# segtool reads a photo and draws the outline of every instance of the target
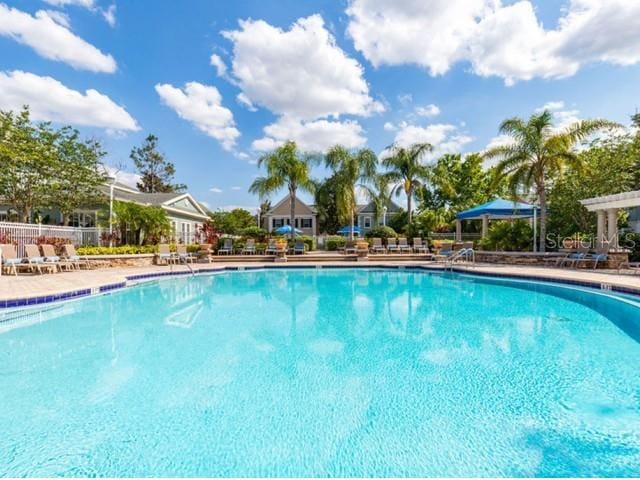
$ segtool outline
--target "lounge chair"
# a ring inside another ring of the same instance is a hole
[[[617,268],[618,274],[621,273],[621,270],[626,267],[626,269],[630,270],[633,274],[640,273],[640,262],[631,262],[627,261],[620,263]]]
[[[85,269],[90,269],[90,263],[87,259],[82,259],[77,253],[74,244],[68,244],[63,246],[64,256],[65,259],[79,269],[81,269],[82,264],[87,268]]]
[[[219,247],[217,254],[219,255],[224,254],[228,255],[233,254],[233,240],[229,238],[225,238],[224,241],[223,245],[220,249]]]
[[[36,268],[41,275],[43,273],[41,269],[48,269],[52,274],[58,271],[59,267],[56,263],[50,262],[46,262],[44,257],[41,254],[38,245],[31,244],[25,245],[25,249],[27,262],[33,272]]]
[[[350,253],[354,254],[357,253],[356,244],[356,242],[352,240],[348,240],[345,242],[344,249],[344,254],[348,254]]]
[[[275,239],[270,239],[267,246],[265,250],[265,255],[276,255],[277,253],[277,248]]]
[[[434,257],[437,260],[445,260],[452,256],[454,252],[453,249],[453,244],[451,243],[443,243],[438,251]]]
[[[182,263],[190,263],[188,262],[194,263],[195,257],[188,252],[186,245],[182,244],[183,245],[177,245],[176,250],[176,254],[175,258],[177,262]]]
[[[563,258],[558,261],[558,266],[563,267],[561,266],[569,265],[571,268],[575,266],[578,261],[585,259],[589,253],[589,247],[579,247],[577,250],[571,251]]]
[[[428,253],[428,248],[427,244],[423,242],[422,238],[416,237],[414,238],[413,239],[413,251],[417,253]]]
[[[372,243],[370,247],[370,251],[373,253],[378,253],[380,252],[385,253],[386,250],[382,243],[382,242],[381,238],[375,237],[373,238],[372,239]]]
[[[398,248],[401,254],[402,253],[406,251],[407,251],[411,252],[412,248],[408,243],[406,238],[401,236],[398,240]]]
[[[391,237],[387,239],[387,252],[389,253],[394,252],[398,252],[401,250],[400,249],[395,238]]]
[[[247,254],[252,255],[256,254],[256,250],[255,239],[247,239],[246,243],[243,248],[241,252],[241,254]]]
[[[304,254],[306,250],[305,244],[302,240],[297,240],[295,243],[293,251],[294,255],[297,254]]]
[[[23,268],[29,268],[29,265],[22,263],[22,259],[17,256],[16,250],[14,245],[10,244],[0,244],[1,251],[0,264],[0,268],[6,269],[8,273],[12,273],[17,276],[18,274],[18,269]]]
[[[167,265],[174,262],[174,258],[171,252],[168,244],[158,244],[158,252],[156,255],[157,259],[157,263],[163,262]]]
[[[212,245],[210,244],[201,244],[199,250],[196,255],[198,261],[202,259],[206,259],[208,263],[211,263],[212,249]]]
[[[53,263],[58,265],[59,270],[65,269],[68,271],[75,269],[75,265],[70,261],[61,259],[61,257],[56,254],[54,246],[49,244],[41,245],[42,252],[44,256],[45,262]]]
[[[574,265],[583,264],[588,264],[593,263],[593,270],[597,269],[598,263],[607,261],[608,257],[609,247],[598,247],[595,252],[588,254],[582,258],[574,260]]]

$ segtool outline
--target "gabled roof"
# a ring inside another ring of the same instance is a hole
[[[368,213],[375,214],[375,203],[376,202],[372,201],[368,203],[363,205],[359,205],[357,209],[357,213],[360,214],[364,213]],[[387,204],[387,214],[392,214],[397,213],[403,209],[391,200],[389,200]]]
[[[272,215],[277,214],[276,212],[284,205],[289,203],[291,195],[287,194],[286,196],[273,206],[269,210],[265,215]],[[311,214],[315,215],[316,211],[314,207],[308,205],[304,202],[298,197],[296,195],[296,201],[299,206],[306,207],[308,210],[308,212],[301,212],[296,209],[296,214]]]

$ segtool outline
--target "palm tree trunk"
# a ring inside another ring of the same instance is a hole
[[[296,190],[297,189],[289,187],[290,199],[290,220],[291,234],[291,238],[293,239],[295,235],[295,204],[296,194]]]
[[[413,189],[410,189],[410,190],[406,192],[407,196],[407,206],[408,218],[408,222],[411,223],[412,219],[412,197]]]
[[[539,188],[540,214],[540,231],[539,252],[546,252],[546,222],[547,216],[546,193],[544,183],[542,183]]]

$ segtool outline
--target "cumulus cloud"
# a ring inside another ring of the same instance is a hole
[[[368,85],[363,76],[363,67],[336,45],[334,38],[325,27],[322,17],[317,14],[297,20],[287,31],[260,20],[241,21],[239,30],[222,32],[233,44],[233,55],[232,72],[246,98],[253,104],[263,106],[278,114],[308,120],[331,116],[336,117],[343,114],[366,115],[384,110],[382,104],[371,98]]]
[[[227,71],[227,67],[225,63],[220,56],[215,53],[211,55],[210,60],[210,64],[216,68],[217,75],[221,77],[225,76],[225,75]]]
[[[253,104],[249,98],[242,92],[240,92],[236,97],[237,102],[246,108],[250,111],[254,112],[258,110],[257,109]]]
[[[117,8],[115,4],[111,4],[107,9],[100,10],[100,12],[104,19],[107,23],[109,26],[114,27],[116,24],[116,12]]]
[[[55,15],[43,10],[38,11],[33,16],[20,10],[0,4],[0,34],[32,48],[40,55],[45,58],[66,63],[77,69],[99,72],[114,73],[117,68],[116,62],[112,56],[104,53],[70,31],[68,21],[63,20],[59,14]]]
[[[104,167],[106,172],[109,177],[115,178],[116,181],[132,188],[137,188],[136,184],[141,181],[141,176],[138,174],[124,171],[116,167],[105,165]]]
[[[432,124],[425,126],[410,124],[403,122],[399,125],[394,141],[397,145],[405,147],[415,143],[429,143],[434,147],[434,151],[424,158],[431,159],[436,158],[446,153],[458,153],[474,139],[464,132],[460,131],[459,127],[451,124]]]
[[[196,82],[188,82],[183,90],[168,84],[156,84],[155,89],[166,105],[173,109],[180,117],[192,123],[200,130],[209,136],[214,138],[220,142],[224,149],[228,150],[232,149],[241,132],[235,127],[232,111],[222,106],[222,98],[217,88]]]
[[[223,190],[217,187],[213,187],[209,189],[209,191],[216,194],[220,194],[223,193]]]
[[[583,65],[595,62],[607,62],[620,65],[630,65],[640,62],[640,39],[636,20],[640,15],[640,2],[623,0],[570,0],[568,6],[563,9],[555,29],[545,29],[529,0],[521,0],[507,4],[500,0],[437,0],[426,2],[419,0],[352,0],[347,10],[350,20],[347,30],[356,46],[374,66],[385,65],[415,64],[425,68],[433,75],[443,74],[458,62],[469,62],[476,74],[483,76],[499,76],[509,85],[520,80],[528,80],[536,77],[559,78],[574,75]]]
[[[415,112],[418,116],[429,117],[433,117],[439,115],[441,112],[440,108],[434,104],[430,104],[425,106],[419,106],[415,108]]]
[[[263,151],[271,150],[291,139],[295,140],[302,150],[324,152],[337,143],[349,148],[355,148],[362,147],[366,140],[363,135],[362,126],[357,122],[352,120],[340,121],[332,121],[324,119],[309,121],[303,121],[287,117],[281,117],[278,121],[264,128],[265,137],[255,140],[252,144],[252,149]]]
[[[125,109],[114,102],[107,96],[93,89],[86,90],[85,94],[69,88],[53,78],[40,76],[28,72],[18,71],[0,72],[0,108],[7,110],[18,110],[24,105],[30,105],[32,117],[36,120],[53,121],[81,126],[92,126],[119,131],[136,130],[140,129],[137,123]]]
[[[397,128],[393,123],[389,122],[385,122],[383,126],[383,129],[386,131],[393,131],[397,130]]]
[[[72,5],[87,8],[93,8],[95,5],[95,0],[43,0],[47,3],[54,6],[61,7]]]

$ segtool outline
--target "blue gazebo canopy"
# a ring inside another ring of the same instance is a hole
[[[526,218],[533,217],[536,209],[539,213],[539,207],[530,204],[499,198],[456,214],[456,220],[464,220],[481,219],[485,214],[490,218]]]
[[[343,235],[347,235],[352,233],[352,228],[348,225],[344,226],[338,230],[337,231],[338,234]],[[354,226],[353,229],[353,234],[355,235],[359,235],[361,234],[361,230],[358,226]]]

